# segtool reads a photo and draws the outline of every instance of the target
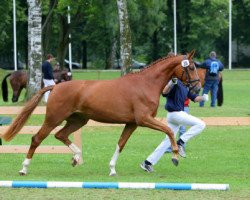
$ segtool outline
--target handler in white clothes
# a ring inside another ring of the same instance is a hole
[[[188,140],[202,132],[205,127],[205,123],[201,120],[185,112],[184,111],[184,103],[187,97],[195,102],[206,101],[209,99],[207,93],[202,96],[197,95],[190,92],[188,87],[187,87],[180,81],[176,78],[172,78],[163,90],[162,95],[167,98],[167,102],[164,108],[168,111],[167,118],[168,126],[173,130],[175,137],[181,125],[187,126],[191,126],[180,138],[177,143],[179,150],[179,155],[186,158],[185,148],[184,150],[184,145]],[[153,165],[155,165],[164,154],[171,145],[168,135],[159,145],[140,166],[144,170],[148,172],[153,172]]]

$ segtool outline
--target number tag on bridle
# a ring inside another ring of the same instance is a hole
[[[67,75],[70,76],[73,74],[71,72],[67,72]]]
[[[182,67],[186,68],[187,67],[190,65],[189,60],[183,60],[181,63]]]

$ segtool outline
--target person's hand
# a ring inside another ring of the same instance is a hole
[[[177,78],[173,78],[168,82],[167,86],[169,87],[172,87],[177,84]]]
[[[208,101],[208,94],[203,94],[202,99],[203,97],[203,101]]]
[[[176,85],[178,80],[177,78],[172,78],[172,80],[171,80],[173,85]]]

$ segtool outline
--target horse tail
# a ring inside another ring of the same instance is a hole
[[[21,113],[19,113],[13,122],[7,130],[2,137],[3,137],[5,141],[9,141],[13,139],[17,133],[21,130],[25,123],[28,119],[32,113],[39,103],[42,98],[44,93],[54,88],[54,86],[50,86],[43,88],[36,93],[27,103],[22,110]]]
[[[3,80],[1,85],[2,89],[2,94],[3,100],[4,102],[8,102],[8,89],[7,78],[12,74],[10,73],[6,75]]]
[[[218,86],[217,97],[217,104],[218,106],[222,106],[223,102],[223,89],[222,82],[223,80],[221,76]]]

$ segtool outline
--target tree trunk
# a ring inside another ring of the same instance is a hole
[[[112,46],[110,58],[111,68],[116,65],[114,64],[116,63],[115,60],[116,60],[118,56],[117,55],[117,40],[115,37],[112,42]]]
[[[119,19],[120,29],[120,53],[122,66],[121,69],[121,75],[124,75],[130,72],[131,70],[131,66],[132,60],[131,56],[132,50],[131,33],[129,23],[127,7],[127,1],[125,0],[117,0],[118,10]]]
[[[87,41],[86,40],[82,40],[82,69],[87,69]]]
[[[58,14],[60,26],[59,40],[58,45],[57,51],[57,55],[58,63],[59,61],[61,67],[64,68],[64,60],[67,53],[68,47],[69,41],[70,43],[69,36],[72,27],[76,26],[75,25],[79,20],[82,17],[81,8],[80,6],[73,16],[71,14],[71,22],[72,23],[68,24],[67,16],[65,15]]]
[[[61,67],[64,68],[64,60],[68,49],[69,39],[69,33],[70,29],[69,25],[67,21],[67,17],[65,16],[59,15],[60,31],[59,35],[59,39],[57,51],[57,59],[60,64]]]
[[[51,37],[52,27],[52,22],[54,10],[58,2],[56,1],[58,0],[50,0],[49,11],[48,15],[46,17],[42,26],[42,39],[43,59],[44,60],[46,59],[46,55],[50,53],[49,50],[49,46]]]
[[[41,1],[39,0],[28,0],[28,6],[29,4],[28,13],[28,52],[29,56],[28,63],[29,68],[28,73],[28,83],[26,99],[30,99],[37,91],[41,89],[42,74],[41,69],[42,58],[41,39],[42,39],[41,32],[42,34],[41,28],[41,24],[42,20],[41,15]]]
[[[152,38],[151,42],[152,40],[152,58],[154,61],[160,58],[159,54],[159,50],[158,37],[158,30],[155,30],[153,34]]]

